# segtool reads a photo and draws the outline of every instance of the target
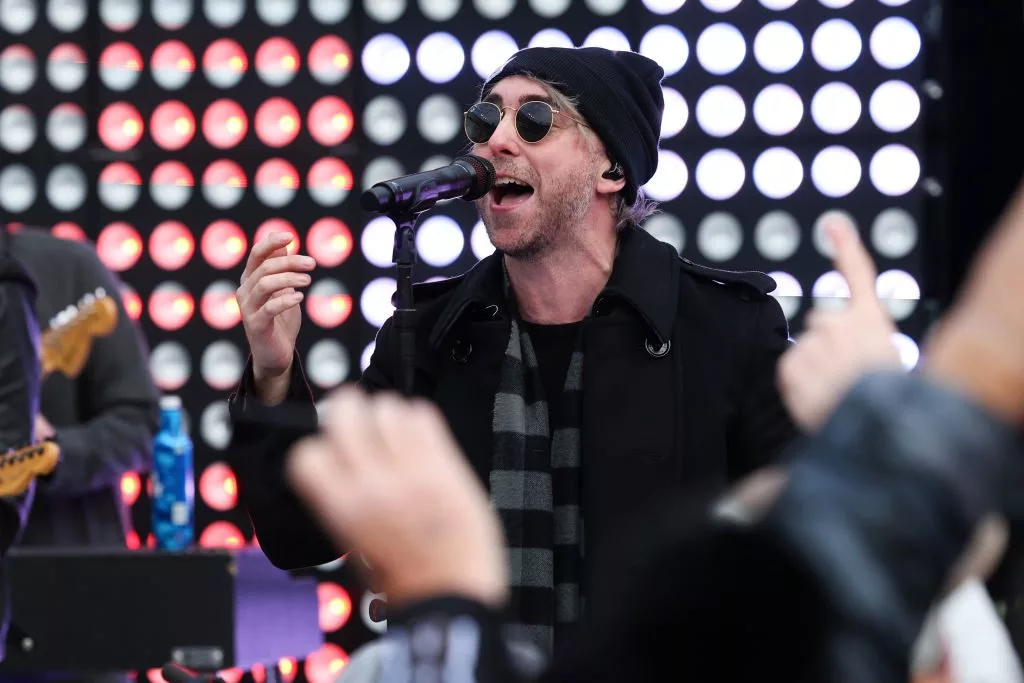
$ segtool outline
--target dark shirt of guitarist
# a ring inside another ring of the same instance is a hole
[[[124,547],[128,515],[121,498],[120,480],[125,472],[150,470],[153,437],[158,425],[158,397],[147,367],[148,350],[139,329],[126,313],[120,299],[120,282],[98,257],[92,245],[59,239],[42,229],[25,228],[11,235],[13,255],[23,264],[38,286],[37,315],[43,329],[61,311],[80,302],[84,296],[102,288],[114,298],[119,308],[117,326],[110,335],[93,340],[84,368],[74,380],[56,372],[42,379],[40,410],[35,423],[37,438],[47,438],[51,429],[61,450],[61,462],[51,476],[38,479],[33,509],[18,545],[36,547]]]

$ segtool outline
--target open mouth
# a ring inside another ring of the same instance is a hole
[[[491,190],[491,194],[494,204],[501,207],[511,207],[525,202],[534,192],[533,188],[529,185],[520,181],[509,178],[499,178]]]

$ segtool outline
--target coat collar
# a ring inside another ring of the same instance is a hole
[[[618,253],[608,282],[595,301],[595,310],[604,300],[617,299],[629,305],[642,319],[661,343],[670,339],[678,302],[680,269],[678,255],[672,247],[661,242],[642,229],[630,229],[620,235]],[[503,307],[505,299],[502,289],[502,253],[496,252],[481,261],[459,278],[453,295],[439,315],[430,333],[429,343],[436,348],[459,320],[473,305]]]

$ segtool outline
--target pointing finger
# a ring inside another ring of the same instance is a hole
[[[845,279],[850,290],[851,301],[856,305],[861,302],[872,301],[877,302],[876,285],[877,272],[873,260],[860,239],[855,227],[844,219],[834,218],[825,227],[833,245],[834,255],[833,261],[836,268]]]

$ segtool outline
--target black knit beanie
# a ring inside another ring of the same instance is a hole
[[[638,188],[652,177],[657,167],[660,132],[664,104],[661,82],[665,72],[656,62],[636,53],[595,47],[575,48],[538,47],[521,50],[514,55],[483,85],[481,99],[485,97],[498,81],[510,76],[527,73],[549,82],[562,93],[577,100],[579,111],[603,142],[611,159],[622,167],[626,179],[625,194],[628,202],[634,201]]]

